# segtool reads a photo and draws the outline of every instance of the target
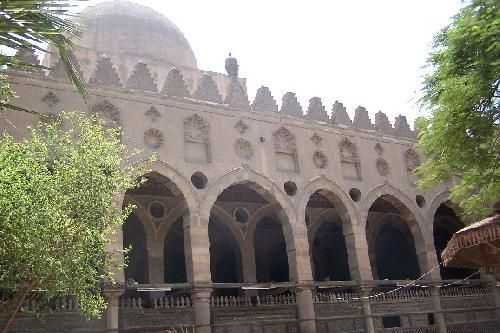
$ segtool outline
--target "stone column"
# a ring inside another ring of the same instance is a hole
[[[149,271],[149,283],[163,283],[164,277],[164,272],[163,249],[163,242],[157,239],[149,239],[148,246],[148,251],[149,259],[148,257]]]
[[[488,288],[490,292],[494,302],[495,309],[494,311],[498,326],[500,327],[500,288],[497,284],[496,278],[494,276],[485,274],[485,277],[489,280],[488,283],[487,288]]]
[[[365,328],[365,332],[368,333],[375,333],[375,328],[373,318],[370,301],[368,297],[370,295],[371,289],[369,288],[364,288],[359,290],[359,294],[361,298],[361,302],[363,309],[362,308],[364,318]]]
[[[316,322],[314,305],[313,300],[312,293],[310,288],[302,287],[298,287],[296,290],[296,297],[298,312],[300,331],[302,333],[316,333]]]
[[[348,255],[349,266],[351,278],[352,280],[356,280],[361,284],[365,281],[369,281],[373,280],[373,277],[369,255],[366,234],[365,230],[354,232],[347,234],[347,228],[344,228],[345,235],[344,233]],[[375,331],[374,323],[372,314],[370,300],[366,297],[370,296],[371,288],[363,288],[358,291],[361,297],[362,297],[361,302],[363,309],[364,322],[365,326],[365,331],[368,333],[374,333]]]
[[[193,283],[194,289],[191,296],[194,312],[196,333],[211,333],[211,318],[210,307],[211,285],[210,256],[209,250],[210,246],[208,231],[209,218],[196,215],[192,213],[184,218],[185,252],[187,275],[189,282]]]
[[[194,292],[191,294],[192,300],[192,305],[194,310],[195,324],[196,333],[211,333],[211,315],[210,306],[211,288],[195,288]]]
[[[123,294],[124,290],[120,288],[110,288],[103,291],[107,303],[107,307],[105,312],[106,328],[106,332],[114,332],[118,333],[119,325],[119,297]]]
[[[441,300],[440,293],[440,288],[435,285],[431,287],[431,294],[434,311],[434,315],[435,323],[437,327],[439,333],[447,333],[447,330],[443,313],[440,300]]]
[[[424,242],[423,247],[425,247],[425,252],[419,255],[419,262],[426,262],[427,266],[422,267],[422,274],[426,273],[430,270],[433,269],[430,274],[423,278],[427,280],[431,278],[434,282],[430,290],[434,311],[434,320],[439,333],[446,333],[447,331],[444,314],[442,310],[441,302],[440,289],[441,274],[438,265],[438,260],[433,242],[434,237],[431,228],[426,228],[422,227],[422,231]],[[424,226],[424,223],[420,224]]]
[[[291,281],[297,281],[298,287],[296,290],[296,297],[300,330],[301,333],[315,333],[316,329],[315,312],[313,299],[311,289],[311,283],[313,282],[310,257],[309,252],[309,245],[305,223],[300,224],[290,221],[290,225],[296,226],[294,229],[290,228],[284,229],[285,240],[287,238],[287,252],[289,260],[290,274]],[[293,237],[289,237],[291,232],[293,232]],[[290,241],[292,238],[294,241]]]
[[[349,268],[352,281],[353,280],[358,280],[361,284],[361,281],[373,280],[373,278],[368,250],[368,246],[366,238],[366,234],[363,230],[363,232],[344,234],[348,255]]]

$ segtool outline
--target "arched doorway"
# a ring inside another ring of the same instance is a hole
[[[146,236],[143,225],[135,213],[131,213],[123,225],[123,243],[124,249],[129,249],[127,254],[128,260],[127,265],[125,268],[125,279],[133,278],[136,282],[143,284],[149,283],[148,257],[148,253]]]
[[[241,255],[240,249],[238,244],[228,227],[214,216],[209,222],[210,257],[212,282],[221,283],[232,283],[243,282],[242,272]]]
[[[236,276],[236,282],[252,282],[289,281],[290,271],[288,265],[290,260],[294,260],[294,255],[293,237],[285,211],[274,196],[257,183],[247,180],[233,183],[225,188],[218,196],[211,208],[209,229],[212,281],[234,281]],[[246,293],[251,293],[253,289],[249,288]],[[288,248],[292,252],[288,254]]]
[[[180,283],[187,282],[185,257],[184,250],[184,238],[183,219],[181,216],[171,227],[167,234],[164,244],[164,279],[165,283]]]
[[[401,280],[408,279],[415,279],[419,277],[421,273],[416,249],[414,236],[409,225],[410,221],[402,217],[410,214],[405,210],[405,206],[395,198],[389,195],[384,195],[374,201],[369,210],[366,230],[370,260],[373,274],[375,279]]]
[[[464,225],[456,213],[447,203],[443,203],[437,209],[434,216],[433,226],[434,244],[439,264],[442,262],[441,254],[454,233],[464,227]],[[448,279],[463,279],[474,273],[475,271],[470,269],[456,268],[440,266],[440,270],[441,278],[445,280]]]
[[[254,235],[254,243],[255,253],[257,282],[282,282],[289,281],[289,271],[288,258],[286,250],[286,243],[281,224],[271,217],[267,216],[257,223]]]
[[[140,266],[141,272],[136,274],[140,279],[133,278],[140,284],[147,283],[173,283],[186,282],[186,268],[184,250],[184,234],[182,221],[184,215],[188,214],[187,204],[182,193],[170,179],[156,172],[151,172],[144,176],[145,182],[139,187],[125,192],[124,205],[132,204],[135,208],[130,218],[140,217],[139,222],[142,232],[137,231],[138,227],[131,229],[127,227],[125,222],[123,229],[124,247],[131,243],[132,249],[129,255],[128,266],[133,267]],[[134,247],[140,248],[135,244],[146,244],[140,258],[135,254]]]
[[[309,199],[306,208],[306,216],[305,220],[308,228],[311,261],[313,272],[314,281],[346,281],[351,279],[349,269],[347,249],[342,227],[342,222],[339,214],[333,202],[327,198],[333,194],[325,190],[321,190],[314,193]]]

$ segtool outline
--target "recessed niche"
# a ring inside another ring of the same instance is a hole
[[[165,215],[165,207],[162,202],[156,201],[154,201],[149,204],[148,210],[150,214],[153,218],[160,219]]]
[[[294,196],[295,195],[297,191],[297,187],[295,183],[291,181],[288,181],[284,183],[284,189],[286,193],[290,196]]]
[[[352,200],[356,202],[358,202],[361,198],[361,193],[359,189],[355,188],[351,188],[349,192],[349,194]]]
[[[195,188],[200,189],[204,189],[206,186],[208,182],[207,178],[202,172],[196,171],[191,177],[191,181]]]
[[[239,208],[234,209],[233,213],[234,217],[235,220],[240,223],[245,223],[248,221],[249,215],[248,211],[245,208],[241,207],[237,207]]]
[[[419,207],[422,208],[424,207],[426,202],[424,197],[421,195],[417,195],[416,198],[416,202]]]

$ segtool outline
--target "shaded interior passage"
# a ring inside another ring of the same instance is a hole
[[[271,217],[266,217],[259,221],[255,230],[254,239],[255,253],[257,276],[257,282],[282,282],[289,281],[289,267],[285,239],[281,224],[277,222]]]

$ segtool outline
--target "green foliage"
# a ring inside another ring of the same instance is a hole
[[[459,204],[464,210],[465,214],[475,218],[482,217],[489,213],[491,204],[500,199],[500,170],[499,166],[500,146],[499,138],[500,134],[500,93],[499,89],[500,75],[500,9],[498,0],[473,0],[454,17],[453,23],[436,35],[433,50],[428,61],[433,72],[425,77],[423,103],[431,112],[431,117],[419,120],[418,125],[420,133],[417,147],[423,152],[427,159],[416,171],[422,178],[418,184],[421,188],[430,187],[449,180],[452,186],[450,199]]]
[[[120,139],[119,129],[114,128],[103,130],[103,124],[94,117],[88,118],[80,113],[64,114],[50,123],[40,123],[36,128],[30,129],[30,136],[20,143],[15,143],[11,137],[5,135],[0,142],[0,285],[13,293],[4,302],[0,302],[0,312],[13,311],[16,298],[27,286],[31,286],[29,297],[34,297],[38,300],[47,301],[57,296],[71,295],[76,299],[80,311],[89,316],[98,316],[106,306],[99,287],[104,280],[113,280],[112,272],[116,264],[116,253],[107,251],[109,237],[119,228],[130,211],[130,207],[124,210],[115,201],[120,194],[138,185],[137,176],[145,172],[144,167],[123,167],[124,162],[136,153],[128,155]]]
[[[84,82],[71,60],[71,53],[75,48],[70,38],[79,38],[82,34],[81,28],[70,20],[69,9],[74,6],[71,1],[59,0],[9,0],[0,2],[0,45],[19,52],[35,51],[46,52],[45,47],[47,43],[53,45],[58,51],[70,80],[81,94],[86,98],[87,94]],[[45,67],[24,62],[14,55],[0,54],[0,66],[24,70],[28,71]],[[0,103],[0,108],[19,109],[6,102],[2,96]],[[5,87],[5,81],[0,79],[0,86]]]

